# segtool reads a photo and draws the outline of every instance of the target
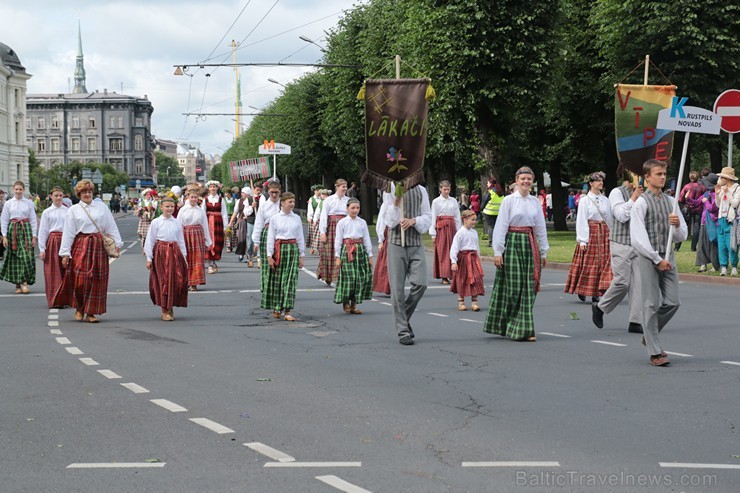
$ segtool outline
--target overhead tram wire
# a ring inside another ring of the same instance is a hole
[[[226,32],[206,58],[202,61],[208,61],[212,58],[210,58],[217,49],[228,35],[231,30],[238,21],[244,12],[251,2],[251,0],[248,0],[240,12]]]

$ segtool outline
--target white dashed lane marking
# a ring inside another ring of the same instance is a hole
[[[206,418],[189,418],[190,421],[206,428],[216,433],[221,434],[235,433],[234,430],[213,421]]]
[[[90,366],[95,366],[99,365],[99,363],[93,359],[88,357],[83,357],[85,358],[79,358],[80,361],[84,364]]]
[[[665,350],[666,354],[674,356],[683,357],[693,357],[693,355],[683,353],[666,351]]]
[[[138,463],[111,462],[113,463],[74,463],[67,466],[67,469],[89,469],[96,468],[94,469],[107,468],[160,468],[164,467],[166,463],[162,462],[156,463],[146,463],[148,462]]]
[[[59,329],[50,329],[50,333],[54,335],[62,335],[62,331]]]
[[[66,347],[65,350],[69,353],[75,355],[81,355],[85,353],[78,348],[76,347]]]
[[[187,409],[177,404],[165,399],[152,399],[149,401],[171,412],[187,412]]]
[[[432,312],[428,312],[428,315],[444,318],[448,318],[450,316],[448,315]]]
[[[111,370],[107,369],[100,369],[102,370],[97,370],[99,373],[109,379],[118,379],[122,378],[122,377]]]
[[[728,361],[720,361],[720,363],[737,366],[740,366],[740,362]]]
[[[486,462],[462,462],[462,467],[560,467],[560,462],[538,461],[488,461]]]
[[[71,343],[71,341],[66,337],[57,337],[56,340],[56,342],[62,345],[72,344]]]
[[[355,485],[344,480],[336,476],[332,475],[326,475],[324,476],[316,476],[315,478],[320,481],[324,482],[326,484],[346,493],[371,493],[370,491]]]
[[[250,443],[244,443],[243,445],[251,449],[276,461],[281,462],[294,462],[295,458],[291,456],[264,444],[259,442],[252,442]]]
[[[611,342],[607,341],[595,340],[591,340],[591,342],[599,344],[614,346],[619,347],[625,347],[628,345],[624,344]]]
[[[149,390],[137,384],[133,383],[121,383],[122,386],[126,388],[135,393],[149,393]]]
[[[562,334],[547,332],[538,332],[539,335],[546,335],[554,337],[565,338],[571,338],[572,336]]]
[[[360,462],[267,462],[263,467],[272,468],[316,468],[339,467],[361,467],[362,463]]]
[[[463,318],[465,319],[458,319],[461,321],[468,322],[472,323],[483,324],[484,322],[476,320],[471,319],[467,319]]]
[[[683,468],[706,469],[736,469],[740,470],[740,464],[724,464],[702,463],[668,463],[662,462],[658,464],[664,468]]]

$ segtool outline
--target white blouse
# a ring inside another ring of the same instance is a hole
[[[207,215],[201,206],[191,206],[189,202],[186,202],[178,212],[178,218],[183,226],[201,225],[204,234],[206,247],[210,247],[212,243],[209,230]]]
[[[458,252],[465,250],[474,250],[480,255],[478,234],[476,230],[462,227],[456,233],[452,241],[450,252],[450,258],[452,263],[457,263],[458,259]]]
[[[266,200],[262,199],[259,205],[256,216],[255,221],[252,238],[254,245],[259,245],[261,240],[261,235],[265,225],[270,223],[271,217],[280,212],[280,202],[279,200],[275,202],[270,199]]]
[[[319,230],[320,234],[326,234],[328,223],[328,216],[335,215],[340,215],[347,216],[347,202],[349,198],[346,194],[341,198],[335,194],[333,194],[324,201],[320,217]]]
[[[456,231],[460,229],[462,225],[459,204],[455,198],[449,197],[446,199],[440,195],[432,201],[431,207],[432,223],[429,229],[429,233],[433,238],[436,237],[436,224],[438,216],[453,216],[455,223]]]
[[[253,206],[249,204],[249,199],[247,198],[245,199],[241,198],[236,201],[234,208],[234,213],[233,217],[238,220],[239,219],[239,209],[243,201],[244,204],[242,214],[244,219],[245,219],[253,214],[254,210]]]
[[[301,257],[305,256],[305,241],[303,231],[303,224],[300,216],[292,212],[287,214],[281,211],[270,218],[266,246],[268,256],[273,256],[275,247],[275,239],[296,239],[299,251]]]
[[[385,227],[386,227],[384,214],[385,215],[386,202],[383,202],[378,213],[376,224],[376,235],[378,239],[378,244],[384,243],[385,238]]]
[[[218,203],[219,199],[221,199],[221,214],[224,226],[228,224],[229,220],[227,212],[226,203],[225,199],[217,195],[207,195],[207,199],[209,203],[214,204]],[[205,203],[204,208],[205,210]]]
[[[324,199],[319,199],[319,202],[316,207],[314,212],[313,213],[312,219],[315,223],[320,221],[320,217],[323,209],[323,205]]]
[[[77,235],[81,233],[86,234],[98,233],[98,229],[87,214],[86,209],[92,217],[99,228],[101,233],[110,235],[115,241],[120,249],[123,243],[118,228],[108,207],[103,202],[93,201],[89,206],[81,201],[69,208],[65,221],[60,249],[59,256],[69,256],[73,242]]]
[[[35,207],[32,201],[24,197],[19,200],[13,196],[5,202],[0,219],[0,230],[3,236],[7,236],[8,232],[8,227],[11,220],[16,219],[20,220],[29,219],[32,235],[36,237],[37,229],[37,219]]]
[[[336,235],[334,245],[335,254],[336,258],[341,256],[341,251],[344,239],[363,239],[364,247],[367,253],[368,257],[372,257],[372,246],[366,221],[359,217],[353,219],[348,216],[337,222]]]
[[[180,219],[173,217],[167,218],[160,216],[152,221],[147,234],[144,247],[144,251],[148,261],[152,261],[155,244],[159,241],[166,242],[177,242],[184,257],[187,258],[187,252],[184,239],[183,226]]]
[[[576,229],[576,239],[578,243],[584,245],[589,242],[589,228],[588,221],[606,222],[610,229],[612,226],[612,218],[611,205],[608,198],[602,194],[597,195],[589,191],[587,195],[580,200],[577,214]]]
[[[58,206],[52,205],[50,207],[43,211],[39,225],[38,243],[40,252],[44,253],[46,249],[46,243],[51,232],[62,232],[66,216],[69,210],[69,208],[63,205]]]
[[[549,249],[549,244],[547,239],[545,219],[540,202],[536,197],[530,195],[522,196],[520,192],[516,191],[502,200],[497,221],[493,233],[493,244],[495,255],[503,255],[505,248],[505,242],[509,227],[533,227],[537,239],[541,257],[546,259],[546,254]]]
[[[422,198],[420,206],[420,215],[414,218],[415,220],[414,229],[421,234],[428,232],[432,222],[431,208],[427,191],[424,186],[418,185]],[[383,220],[385,225],[392,229],[399,225],[401,221],[401,211],[400,206],[395,206],[395,187],[392,183],[390,186],[390,192],[384,192],[383,195],[384,204],[387,204]]]

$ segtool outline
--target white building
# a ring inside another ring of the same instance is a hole
[[[0,42],[0,189],[12,194],[11,186],[15,181],[20,180],[29,185],[29,167],[28,160],[29,154],[26,139],[25,121],[26,117],[26,83],[31,77],[25,70],[14,50]]]

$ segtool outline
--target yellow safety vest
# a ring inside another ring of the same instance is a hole
[[[500,207],[503,197],[499,195],[494,191],[491,191],[490,198],[485,207],[482,213],[488,215],[498,215]]]

